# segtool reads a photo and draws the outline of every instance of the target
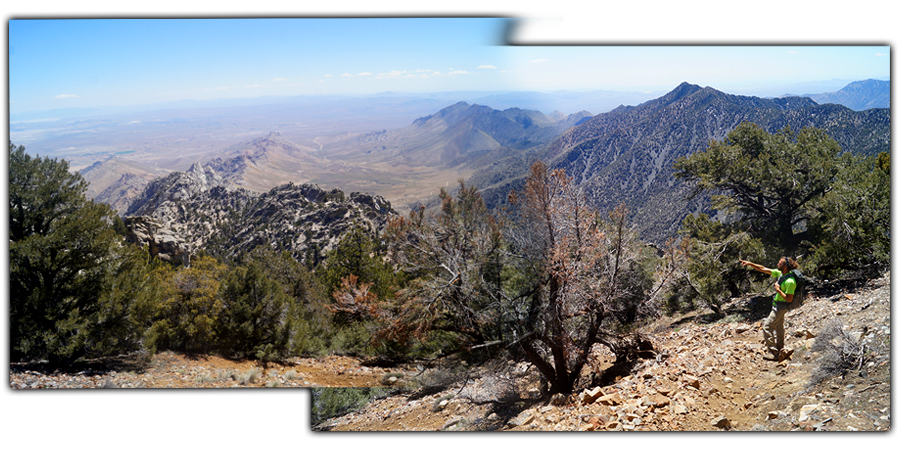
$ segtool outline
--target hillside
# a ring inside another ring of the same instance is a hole
[[[97,162],[79,171],[79,172],[90,184],[86,193],[87,197],[109,204],[115,211],[120,213],[124,212],[135,197],[152,181],[164,175],[165,172],[149,168],[137,162],[125,160],[117,157],[111,157],[101,162]]]
[[[843,150],[862,155],[873,155],[890,149],[890,114],[888,109],[875,109],[859,112],[834,104],[819,105],[809,98],[794,97],[771,99],[730,95],[711,88],[684,83],[665,95],[637,106],[622,106],[607,113],[600,114],[565,132],[548,144],[529,153],[523,158],[510,158],[496,162],[473,175],[468,183],[482,189],[486,202],[493,206],[503,205],[510,190],[521,188],[528,168],[533,161],[542,160],[553,168],[561,168],[579,184],[603,213],[623,202],[628,205],[634,223],[644,239],[658,242],[674,235],[686,213],[710,210],[703,201],[685,200],[689,188],[673,176],[672,164],[676,159],[706,149],[710,140],[721,140],[738,124],[745,121],[755,122],[770,133],[788,126],[796,130],[810,126],[822,128],[839,143]]]
[[[65,370],[51,370],[43,363],[11,363],[10,384],[11,389],[110,388],[396,387],[388,396],[316,426],[316,430],[355,431],[487,431],[889,431],[891,427],[891,355],[890,272],[878,279],[824,283],[804,305],[786,317],[786,346],[795,350],[791,358],[779,364],[762,360],[760,320],[768,311],[769,297],[749,295],[730,304],[727,318],[712,322],[708,312],[695,312],[676,318],[663,317],[639,328],[653,339],[657,357],[641,361],[627,377],[614,377],[612,383],[588,389],[564,399],[537,399],[538,383],[525,363],[478,368],[448,361],[386,368],[348,357],[292,358],[280,364],[229,360],[213,356],[187,356],[163,351],[151,359],[127,356],[85,361]],[[816,383],[811,380],[829,365],[827,352],[863,350],[862,360]],[[829,324],[837,320],[844,329],[828,343],[839,347],[817,352]],[[592,370],[601,375],[613,358],[598,348],[592,356]],[[441,386],[404,388],[408,383],[430,383]]]
[[[877,280],[823,284],[805,304],[788,315],[786,322],[786,346],[795,350],[791,358],[780,363],[764,361],[760,325],[771,301],[768,296],[747,296],[730,304],[727,318],[711,323],[707,312],[695,312],[679,318],[662,318],[639,329],[651,337],[658,355],[641,361],[627,377],[609,377],[610,383],[567,397],[539,400],[535,373],[524,364],[510,363],[457,375],[459,380],[427,393],[401,393],[374,401],[357,411],[324,422],[315,429],[341,431],[472,431],[476,430],[541,431],[887,431],[891,429],[890,344],[890,273]],[[830,351],[862,350],[861,358],[843,371],[818,381],[813,379],[835,362],[827,358]],[[598,347],[591,356],[593,373],[602,376],[614,358]],[[837,320],[844,329],[820,352],[824,339],[830,338],[828,325]]]

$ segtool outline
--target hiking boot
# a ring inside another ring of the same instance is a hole
[[[785,348],[780,351],[778,361],[779,359],[779,362],[789,359],[794,351],[790,348]]]
[[[779,356],[773,353],[769,353],[763,356],[764,361],[765,360],[770,361],[777,361]]]

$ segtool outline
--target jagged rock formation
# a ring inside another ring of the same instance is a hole
[[[172,211],[177,211],[178,203],[182,201],[189,201],[200,194],[218,186],[232,186],[214,170],[196,162],[187,172],[174,172],[168,176],[152,181],[138,198],[134,200],[127,210],[127,215],[151,215],[163,219],[171,219],[176,216]]]
[[[380,197],[361,193],[351,193],[349,197],[337,189],[326,191],[315,185],[306,184],[300,185],[288,184],[277,187],[254,199],[244,208],[237,221],[237,229],[229,241],[216,237],[207,244],[212,248],[220,250],[230,257],[262,245],[291,252],[301,261],[318,262],[338,244],[342,236],[358,226],[372,234],[379,233],[385,226],[389,216],[394,214],[389,202]]]
[[[203,250],[232,259],[261,245],[288,251],[298,260],[316,262],[337,245],[344,234],[358,226],[372,233],[378,233],[394,213],[389,202],[380,197],[354,192],[348,197],[338,189],[327,191],[311,184],[284,184],[261,194],[237,187],[227,182],[212,169],[197,163],[187,172],[176,172],[152,183],[130,207],[125,220],[133,240],[161,247],[162,241],[149,235],[164,233],[189,256]],[[177,256],[165,251],[170,259]]]
[[[142,246],[148,246],[150,255],[172,264],[190,266],[190,248],[186,241],[174,232],[153,218],[140,216],[126,218],[125,222],[128,233],[126,239],[130,242]]]
[[[875,109],[859,112],[834,104],[819,105],[809,98],[797,97],[770,99],[730,95],[711,88],[683,83],[668,94],[637,106],[622,106],[608,113],[600,114],[565,132],[549,144],[528,154],[526,158],[516,158],[496,163],[471,177],[470,184],[482,188],[487,204],[497,206],[504,202],[510,190],[520,189],[531,162],[540,159],[553,168],[561,168],[580,185],[601,212],[608,212],[621,202],[628,204],[633,221],[645,240],[660,242],[674,235],[686,214],[710,209],[704,201],[687,201],[688,188],[673,176],[672,163],[678,158],[706,149],[710,140],[721,140],[738,124],[745,121],[755,122],[771,133],[788,126],[796,130],[809,126],[823,129],[840,144],[843,150],[864,155],[873,155],[890,149],[890,115],[888,109]]]

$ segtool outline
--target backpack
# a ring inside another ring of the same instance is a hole
[[[779,285],[789,277],[793,277],[795,281],[796,285],[795,291],[791,302],[788,309],[793,310],[801,306],[805,299],[807,287],[807,279],[803,273],[798,269],[794,269],[788,273],[781,276],[778,280]]]

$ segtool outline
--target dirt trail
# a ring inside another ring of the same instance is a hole
[[[142,364],[137,358],[131,357],[112,358],[101,361],[86,361],[78,368],[70,371],[48,370],[41,364],[11,364],[10,384],[13,389],[78,388],[210,388],[289,387],[305,388],[316,387],[369,387],[382,386],[381,379],[390,374],[411,374],[410,369],[373,367],[364,366],[358,358],[331,356],[320,358],[295,358],[282,363],[262,363],[250,360],[236,361],[214,356],[191,356],[170,352],[164,352],[154,356],[148,364]]]

